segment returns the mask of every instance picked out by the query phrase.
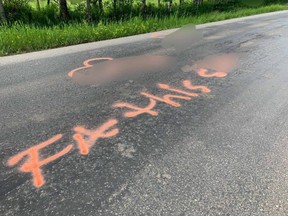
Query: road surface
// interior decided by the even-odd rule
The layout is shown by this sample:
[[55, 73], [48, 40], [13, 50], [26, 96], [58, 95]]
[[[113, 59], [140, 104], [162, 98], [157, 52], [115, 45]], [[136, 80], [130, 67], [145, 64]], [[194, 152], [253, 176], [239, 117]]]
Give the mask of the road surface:
[[[0, 58], [0, 129], [0, 215], [192, 215], [288, 215], [288, 40], [288, 12], [282, 12], [197, 27], [204, 33], [204, 39], [188, 49], [177, 52], [173, 47], [163, 48], [161, 44], [164, 36], [176, 30], [137, 36], [28, 54]], [[118, 69], [119, 65], [107, 64], [126, 57], [131, 57], [122, 62], [123, 71], [136, 62], [144, 68], [156, 62], [147, 57], [141, 62], [133, 58], [140, 55], [173, 58], [173, 64], [156, 72], [139, 71], [122, 77], [112, 74], [108, 81], [93, 84], [95, 68], [105, 64]], [[211, 70], [201, 73], [200, 62], [211, 56], [222, 57], [224, 53], [236, 57], [239, 63], [228, 71]], [[93, 73], [85, 85], [67, 74], [72, 71], [76, 73]]]

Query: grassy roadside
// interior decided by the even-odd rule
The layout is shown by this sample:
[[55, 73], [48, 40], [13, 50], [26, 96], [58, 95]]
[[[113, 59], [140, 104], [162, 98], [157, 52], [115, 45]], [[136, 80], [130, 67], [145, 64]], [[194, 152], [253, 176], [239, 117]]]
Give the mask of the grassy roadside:
[[46, 49], [70, 45], [103, 40], [138, 34], [173, 28], [182, 26], [189, 23], [198, 24], [234, 18], [269, 12], [284, 10], [288, 10], [288, 5], [272, 5], [251, 9], [243, 9], [235, 11], [219, 13], [214, 12], [195, 17], [171, 17], [159, 20], [155, 18], [151, 19], [143, 20], [139, 18], [135, 18], [129, 21], [115, 23], [92, 25], [84, 22], [82, 23], [68, 24], [63, 26], [47, 27], [36, 27], [16, 24], [11, 27], [2, 26], [0, 29], [0, 56]]

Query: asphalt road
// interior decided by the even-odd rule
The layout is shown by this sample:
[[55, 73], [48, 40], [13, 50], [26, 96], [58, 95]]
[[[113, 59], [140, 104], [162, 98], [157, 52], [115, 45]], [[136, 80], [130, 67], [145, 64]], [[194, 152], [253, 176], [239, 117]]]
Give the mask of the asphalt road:
[[[177, 52], [173, 47], [163, 48], [161, 44], [163, 34], [138, 36], [30, 54], [0, 58], [0, 129], [0, 215], [209, 215], [288, 215], [288, 51], [288, 12], [283, 12], [211, 25], [200, 26], [199, 31], [203, 32], [205, 38], [188, 49]], [[224, 53], [238, 57], [238, 64], [222, 76], [202, 77], [198, 70], [189, 70], [189, 65], [213, 55], [217, 57]], [[95, 68], [108, 65], [117, 69], [121, 66], [111, 63], [125, 57], [131, 57], [122, 62], [123, 72], [132, 65], [137, 72], [121, 76], [113, 74], [101, 83], [93, 83]], [[158, 62], [148, 57], [141, 61], [132, 57], [141, 55], [150, 56], [165, 56], [173, 59], [173, 64], [156, 72], [137, 71], [137, 66], [145, 69]], [[94, 59], [85, 73], [90, 73], [86, 85], [68, 76], [68, 72], [80, 67], [87, 59]], [[192, 90], [183, 84], [184, 80], [203, 87]], [[114, 107], [123, 103], [133, 104], [134, 108]], [[148, 104], [152, 105], [143, 113], [135, 113], [140, 110]], [[209, 70], [206, 74], [215, 75], [216, 70]], [[169, 94], [182, 97], [168, 99]], [[93, 58], [114, 58], [98, 61]], [[158, 83], [167, 84], [159, 87]]]

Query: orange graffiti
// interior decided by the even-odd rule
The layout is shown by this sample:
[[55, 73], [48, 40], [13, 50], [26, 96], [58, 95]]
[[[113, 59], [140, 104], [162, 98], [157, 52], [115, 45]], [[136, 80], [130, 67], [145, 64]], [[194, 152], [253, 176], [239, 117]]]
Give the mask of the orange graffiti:
[[227, 76], [227, 73], [223, 72], [217, 72], [211, 73], [207, 73], [208, 71], [207, 69], [201, 68], [197, 70], [198, 75], [202, 77], [209, 78], [214, 77], [221, 78]]
[[[97, 140], [100, 138], [108, 138], [116, 135], [120, 132], [118, 128], [107, 131], [109, 129], [117, 124], [119, 122], [115, 119], [112, 119], [107, 121], [107, 122], [103, 124], [95, 130], [89, 130], [79, 126], [74, 128], [74, 131], [78, 133], [73, 135], [74, 140], [76, 141], [80, 152], [80, 154], [84, 155], [88, 154], [91, 147], [96, 144]], [[89, 137], [85, 139], [84, 136], [85, 136]]]
[[150, 98], [150, 104], [146, 107], [142, 108], [129, 103], [124, 103], [122, 102], [116, 103], [112, 106], [116, 108], [121, 108], [126, 107], [136, 111], [132, 111], [126, 112], [124, 113], [124, 117], [131, 118], [131, 117], [135, 117], [142, 114], [146, 113], [151, 115], [153, 116], [157, 116], [159, 112], [151, 110], [155, 107], [156, 103], [156, 101], [155, 100]]
[[[162, 56], [141, 56], [137, 57], [131, 57], [114, 60], [112, 58], [96, 58], [87, 60], [83, 62], [83, 67], [76, 68], [68, 73], [69, 76], [74, 78], [82, 74], [86, 80], [91, 81], [92, 76], [95, 71], [102, 71], [101, 76], [102, 81], [109, 77], [113, 76], [118, 77], [131, 74], [139, 67], [140, 68], [136, 73], [141, 73], [147, 69], [152, 72], [159, 68], [166, 67], [166, 63], [172, 62], [173, 58]], [[139, 94], [150, 100], [144, 107], [140, 107], [134, 104], [120, 101], [113, 103], [112, 107], [117, 108], [124, 108], [123, 117], [130, 118], [136, 117], [142, 114], [148, 114], [152, 116], [158, 116], [159, 112], [154, 109], [159, 101], [175, 107], [179, 107], [183, 106], [178, 101], [179, 99], [188, 101], [202, 93], [209, 93], [212, 91], [204, 85], [193, 85], [189, 79], [183, 81], [180, 88], [174, 87], [168, 84], [158, 83], [157, 86], [164, 92], [163, 96], [159, 96], [143, 91]], [[53, 155], [43, 159], [40, 154], [42, 149], [54, 143], [62, 138], [63, 134], [58, 134], [50, 139], [32, 147], [11, 157], [7, 162], [8, 166], [14, 166], [18, 164], [18, 170], [22, 172], [30, 172], [33, 178], [33, 185], [38, 188], [45, 184], [45, 180], [42, 174], [42, 166], [51, 162], [67, 154], [73, 148], [72, 144], [67, 145], [65, 148]], [[88, 129], [82, 126], [76, 126], [73, 128], [74, 134], [72, 138], [81, 155], [88, 155], [91, 148], [96, 144], [99, 139], [110, 138], [116, 136], [119, 132], [117, 119], [110, 119], [95, 129]], [[226, 77], [236, 64], [236, 56], [229, 57], [224, 56], [214, 58], [213, 56], [198, 62], [192, 66], [187, 65], [181, 69], [187, 72], [196, 71], [202, 77]], [[112, 62], [103, 62], [104, 66], [100, 67], [102, 64], [97, 64], [100, 68], [94, 70], [88, 69], [88, 73], [74, 73], [80, 70], [93, 67], [89, 62], [98, 60], [113, 60]], [[232, 63], [228, 62], [221, 63], [221, 59], [227, 60], [229, 58], [233, 60]], [[152, 67], [143, 67], [146, 65], [154, 66]], [[172, 94], [165, 94], [167, 91]], [[134, 61], [132, 65], [129, 63]], [[23, 159], [23, 163], [19, 164]]]
[[71, 144], [66, 147], [66, 148], [54, 155], [42, 160], [40, 160], [39, 153], [40, 150], [52, 144], [62, 138], [62, 134], [59, 134], [44, 142], [34, 146], [12, 157], [8, 160], [8, 164], [9, 166], [13, 166], [17, 164], [19, 162], [26, 156], [28, 156], [28, 158], [24, 164], [19, 168], [20, 171], [25, 172], [31, 172], [33, 177], [33, 182], [34, 186], [38, 188], [45, 184], [45, 181], [41, 171], [40, 167], [44, 165], [61, 157], [66, 154], [71, 150], [73, 146]]
[[163, 84], [159, 83], [158, 86], [159, 87], [163, 89], [171, 91], [182, 94], [193, 97], [197, 97], [199, 95], [196, 93], [192, 93], [177, 89], [173, 88], [172, 88], [168, 85], [167, 84]]
[[202, 91], [204, 93], [208, 93], [212, 91], [208, 88], [208, 87], [200, 85], [194, 85], [196, 86], [192, 85], [192, 84], [190, 80], [184, 80], [183, 82], [183, 86], [188, 89], [193, 90], [198, 90], [198, 89]]
[[151, 33], [151, 38], [161, 38], [165, 37], [165, 34], [164, 33], [154, 32], [155, 33]]
[[190, 100], [191, 98], [189, 97], [177, 95], [173, 95], [169, 94], [163, 96], [162, 98], [145, 92], [141, 92], [141, 96], [142, 95], [151, 99], [157, 100], [158, 101], [163, 102], [172, 106], [177, 107], [181, 107], [181, 104], [178, 103], [170, 99], [173, 98], [182, 99], [186, 100]]
[[97, 58], [89, 59], [83, 62], [83, 65], [85, 66], [77, 68], [69, 72], [68, 75], [69, 77], [73, 77], [74, 73], [78, 71], [86, 68], [90, 68], [94, 66], [89, 63], [93, 61], [104, 60], [113, 60], [113, 58], [107, 57], [103, 57], [101, 58]]

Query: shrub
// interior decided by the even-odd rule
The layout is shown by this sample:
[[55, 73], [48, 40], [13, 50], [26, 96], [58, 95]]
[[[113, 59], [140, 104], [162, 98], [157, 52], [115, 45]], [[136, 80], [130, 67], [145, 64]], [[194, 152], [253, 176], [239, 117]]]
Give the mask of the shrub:
[[[163, 4], [163, 0], [161, 5], [159, 8], [156, 4], [147, 3], [145, 18], [151, 18], [155, 17], [159, 18], [163, 18], [171, 16], [181, 17], [192, 16], [198, 16], [206, 13], [210, 13], [214, 11], [219, 12], [232, 11], [241, 8], [247, 8], [251, 2], [264, 2], [267, 4], [278, 2], [283, 2], [288, 0], [206, 0], [202, 5], [198, 6], [192, 3], [192, 0], [186, 1], [180, 6], [174, 3], [171, 11], [169, 10], [167, 2]], [[59, 19], [59, 5], [53, 2], [52, 0], [50, 6], [43, 7], [39, 10], [31, 7], [28, 3], [29, 0], [5, 0], [4, 4], [7, 15], [8, 21], [11, 24], [17, 22], [25, 24], [32, 24], [38, 26], [52, 26], [62, 24], [64, 22]], [[103, 1], [104, 13], [100, 14], [99, 7], [95, 0], [94, 0], [92, 6], [92, 21], [96, 24], [100, 21], [104, 23], [115, 21], [122, 21], [129, 20], [136, 17], [141, 17], [141, 5], [140, 0], [133, 4], [130, 0], [123, 0], [119, 1], [115, 9], [113, 6], [113, 1]], [[82, 0], [74, 0], [75, 5], [70, 8], [70, 22], [81, 22], [88, 19], [85, 2]], [[249, 4], [245, 4], [245, 2], [250, 2]]]

